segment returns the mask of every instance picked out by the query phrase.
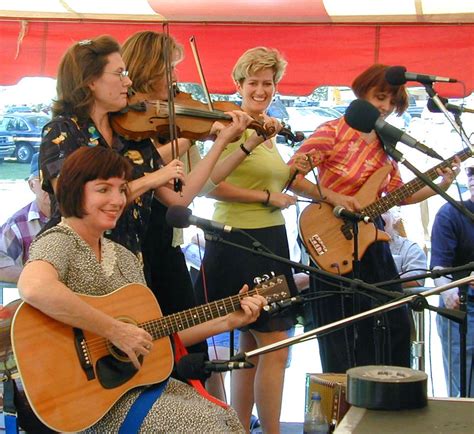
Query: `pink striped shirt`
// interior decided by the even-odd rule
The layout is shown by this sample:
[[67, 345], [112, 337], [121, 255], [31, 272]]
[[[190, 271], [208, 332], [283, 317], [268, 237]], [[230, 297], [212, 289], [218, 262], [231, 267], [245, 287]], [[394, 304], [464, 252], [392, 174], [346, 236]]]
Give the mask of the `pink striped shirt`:
[[388, 156], [383, 149], [380, 141], [376, 139], [369, 143], [364, 140], [359, 132], [349, 127], [342, 116], [341, 118], [323, 124], [307, 139], [296, 153], [307, 153], [313, 150], [317, 151], [313, 155], [313, 165], [318, 168], [320, 184], [324, 187], [341, 194], [352, 196], [356, 194], [374, 172], [385, 165], [391, 165], [392, 169], [386, 179], [382, 183], [378, 193], [380, 195], [384, 192], [389, 192], [403, 185], [397, 163]]

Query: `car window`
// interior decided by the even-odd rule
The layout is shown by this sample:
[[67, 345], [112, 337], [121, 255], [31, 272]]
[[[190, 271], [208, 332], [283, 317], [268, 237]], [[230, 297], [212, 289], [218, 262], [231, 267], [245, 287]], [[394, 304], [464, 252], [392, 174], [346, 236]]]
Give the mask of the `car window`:
[[27, 119], [31, 126], [38, 129], [42, 129], [45, 124], [50, 120], [47, 116], [29, 116]]
[[12, 131], [15, 130], [16, 124], [14, 119], [8, 119], [7, 122], [6, 130], [8, 131]]
[[22, 131], [28, 131], [29, 128], [28, 127], [27, 123], [22, 119], [17, 119], [17, 130]]
[[304, 133], [307, 138], [317, 127], [323, 123], [336, 118], [340, 117], [323, 109], [312, 106], [308, 106], [306, 107], [288, 107], [287, 110], [289, 115], [289, 119], [288, 123], [293, 131], [300, 131]]

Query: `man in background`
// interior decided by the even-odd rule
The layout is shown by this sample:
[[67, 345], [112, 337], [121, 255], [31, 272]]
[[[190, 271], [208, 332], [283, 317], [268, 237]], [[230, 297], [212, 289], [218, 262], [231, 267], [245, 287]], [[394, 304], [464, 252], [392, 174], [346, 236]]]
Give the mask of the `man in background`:
[[13, 214], [0, 228], [0, 281], [12, 283], [16, 283], [24, 265], [28, 259], [29, 247], [34, 238], [46, 223], [50, 216], [50, 202], [48, 194], [42, 190], [39, 178], [38, 152], [32, 157], [30, 169], [30, 175], [27, 179], [29, 187], [35, 196], [34, 200]]
[[[392, 255], [397, 269], [401, 278], [414, 277], [427, 272], [427, 259], [426, 255], [420, 246], [416, 242], [409, 240], [406, 236], [400, 212], [398, 208], [394, 208], [381, 215], [385, 224], [384, 229], [391, 237], [389, 244]], [[424, 279], [419, 279], [403, 283], [403, 288], [410, 287], [422, 287], [424, 284]]]
[[[474, 223], [450, 204], [446, 203], [441, 207], [436, 215], [432, 230], [431, 241], [431, 269], [437, 269], [462, 266], [474, 261]], [[437, 326], [442, 345], [443, 363], [449, 396], [460, 396], [460, 348], [459, 325], [437, 314]], [[466, 291], [467, 330], [466, 343], [467, 341], [466, 362], [467, 384], [466, 388], [467, 396], [474, 397], [474, 375], [472, 362], [474, 354], [474, 285], [472, 281], [464, 288], [452, 288], [440, 294], [440, 307], [452, 309], [460, 309], [460, 302], [459, 291], [463, 289]], [[474, 165], [472, 161], [466, 168], [470, 198], [461, 202], [470, 212], [474, 214]], [[470, 275], [469, 270], [452, 275], [435, 279], [436, 287]]]

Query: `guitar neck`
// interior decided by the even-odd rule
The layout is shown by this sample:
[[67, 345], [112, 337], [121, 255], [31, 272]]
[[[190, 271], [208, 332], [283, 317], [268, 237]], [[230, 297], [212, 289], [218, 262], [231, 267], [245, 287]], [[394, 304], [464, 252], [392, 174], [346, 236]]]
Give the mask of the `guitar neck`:
[[154, 320], [139, 324], [139, 326], [148, 332], [155, 340], [200, 324], [207, 321], [224, 316], [230, 313], [237, 311], [241, 308], [240, 303], [241, 299], [248, 296], [252, 296], [259, 293], [258, 288], [241, 295], [239, 294], [215, 301], [208, 304], [201, 305], [181, 312], [170, 315]]
[[[373, 203], [362, 209], [361, 212], [373, 219], [379, 216], [415, 193], [425, 186], [425, 184], [420, 178], [415, 178], [403, 186], [395, 190]], [[450, 167], [457, 156], [463, 161], [472, 156], [472, 152], [468, 149], [463, 150], [424, 173], [431, 181], [438, 177], [437, 169], [440, 169]]]

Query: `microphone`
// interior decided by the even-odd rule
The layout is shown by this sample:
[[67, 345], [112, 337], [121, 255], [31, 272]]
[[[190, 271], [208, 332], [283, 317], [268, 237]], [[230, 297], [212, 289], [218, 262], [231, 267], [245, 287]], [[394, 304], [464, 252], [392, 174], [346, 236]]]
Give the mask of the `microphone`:
[[267, 313], [272, 314], [280, 312], [282, 310], [291, 306], [301, 304], [305, 302], [304, 298], [300, 296], [296, 296], [283, 300], [281, 300], [272, 302], [262, 308], [267, 312]]
[[337, 206], [333, 208], [333, 213], [336, 217], [340, 218], [354, 222], [360, 222], [369, 223], [371, 220], [369, 216], [360, 213], [354, 212], [348, 210], [342, 206]]
[[236, 229], [231, 226], [192, 215], [192, 211], [188, 208], [183, 206], [176, 205], [168, 208], [166, 215], [166, 222], [171, 226], [179, 228], [185, 228], [194, 225], [206, 231], [230, 232]]
[[231, 361], [217, 360], [211, 361], [207, 360], [207, 355], [204, 353], [192, 353], [184, 356], [177, 362], [176, 367], [177, 372], [180, 377], [188, 379], [192, 379], [205, 380], [208, 376], [210, 374], [214, 372], [225, 372], [236, 369], [246, 369], [255, 367], [252, 363], [245, 361]]
[[[473, 109], [466, 108], [452, 104], [449, 103], [447, 98], [439, 97], [439, 98], [448, 111], [456, 115], [458, 115], [464, 112], [467, 113], [474, 113]], [[427, 103], [427, 107], [429, 111], [435, 113], [439, 113], [441, 112], [440, 108], [436, 105], [435, 101], [431, 98], [430, 98]]]
[[361, 132], [368, 133], [374, 129], [379, 133], [387, 137], [403, 143], [424, 153], [429, 156], [441, 160], [445, 160], [438, 153], [401, 130], [384, 121], [380, 116], [380, 112], [370, 103], [364, 100], [356, 99], [350, 103], [345, 113], [345, 119], [349, 126]]
[[420, 83], [427, 84], [431, 84], [434, 82], [445, 82], [454, 83], [458, 81], [452, 78], [429, 75], [407, 72], [406, 68], [402, 66], [394, 66], [388, 68], [385, 74], [385, 78], [388, 83], [392, 85], [402, 85], [409, 81], [416, 81]]

